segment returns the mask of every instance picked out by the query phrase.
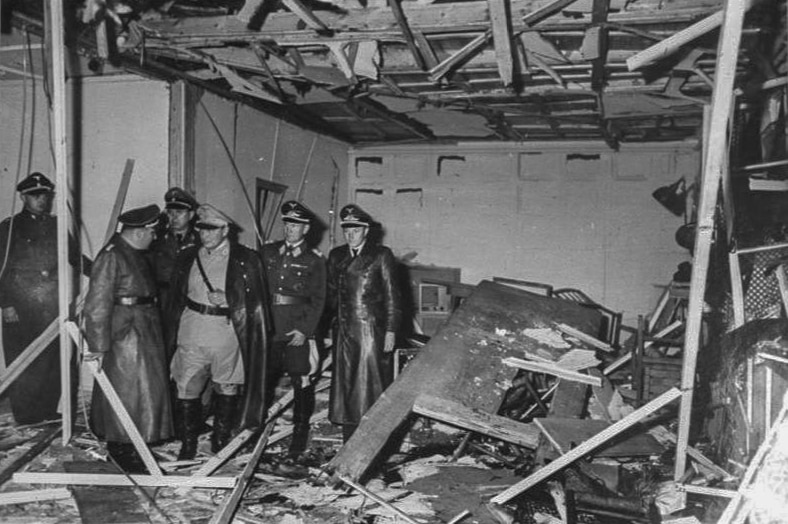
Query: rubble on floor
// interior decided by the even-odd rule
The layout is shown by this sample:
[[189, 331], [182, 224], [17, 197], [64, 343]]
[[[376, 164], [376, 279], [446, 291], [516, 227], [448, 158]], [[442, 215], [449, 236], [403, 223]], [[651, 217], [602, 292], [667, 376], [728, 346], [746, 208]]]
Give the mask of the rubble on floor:
[[[325, 420], [328, 391], [319, 391], [308, 452], [297, 461], [286, 460], [291, 426], [287, 410], [277, 416], [260, 459], [250, 474], [242, 498], [229, 489], [102, 485], [101, 475], [118, 470], [106, 460], [105, 449], [86, 428], [83, 409], [78, 413], [73, 439], [63, 446], [57, 422], [30, 427], [16, 427], [5, 403], [0, 405], [0, 521], [30, 523], [110, 522], [299, 524], [472, 523], [476, 524], [585, 523], [614, 524], [664, 522], [674, 524], [713, 523], [725, 518], [725, 511], [751, 512], [751, 522], [767, 522], [786, 505], [771, 509], [749, 495], [753, 485], [776, 501], [786, 498], [784, 443], [788, 434], [785, 403], [774, 406], [771, 425], [741, 451], [743, 439], [731, 437], [742, 423], [742, 400], [700, 414], [728, 413], [728, 422], [707, 426], [688, 449], [690, 466], [681, 481], [673, 481], [677, 430], [675, 401], [680, 394], [667, 379], [653, 390], [633, 380], [634, 346], [640, 344], [643, 358], [663, 358], [669, 354], [655, 349], [660, 337], [631, 339], [609, 348], [590, 340], [594, 316], [578, 306], [518, 294], [498, 286], [484, 286], [471, 294], [433, 339], [414, 353], [380, 402], [374, 406], [345, 447], [340, 428]], [[736, 342], [740, 352], [730, 354], [711, 396], [719, 403], [739, 395], [745, 356], [758, 356], [760, 366], [785, 366], [786, 323], [755, 330], [761, 335]], [[176, 463], [180, 443], [172, 441], [151, 448], [167, 478], [192, 476], [214, 462], [207, 430], [200, 438], [197, 461]], [[241, 447], [212, 473], [212, 478], [235, 479], [238, 486], [253, 458], [260, 436], [251, 434]], [[18, 481], [33, 473], [95, 474], [95, 486], [66, 486], [45, 483], [45, 474], [33, 485]], [[653, 332], [677, 334], [671, 318], [653, 327]], [[781, 385], [782, 368], [775, 367], [774, 386]], [[730, 413], [738, 414], [731, 428]]]

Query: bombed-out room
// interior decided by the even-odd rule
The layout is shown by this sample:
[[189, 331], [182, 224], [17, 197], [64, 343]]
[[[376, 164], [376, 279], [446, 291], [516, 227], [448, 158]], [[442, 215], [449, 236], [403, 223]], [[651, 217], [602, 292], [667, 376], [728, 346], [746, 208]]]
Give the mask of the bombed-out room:
[[788, 522], [788, 15], [784, 0], [0, 0], [0, 522], [35, 524], [189, 523], [202, 524], [772, 524]]

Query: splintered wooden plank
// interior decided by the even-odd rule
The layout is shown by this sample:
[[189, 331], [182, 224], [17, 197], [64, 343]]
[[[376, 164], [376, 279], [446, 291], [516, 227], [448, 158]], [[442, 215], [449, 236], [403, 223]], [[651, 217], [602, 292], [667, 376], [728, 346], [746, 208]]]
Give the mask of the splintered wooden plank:
[[252, 476], [256, 468], [262, 454], [268, 443], [268, 441], [276, 421], [270, 421], [266, 425], [255, 447], [249, 460], [243, 470], [232, 492], [223, 502], [220, 508], [212, 517], [209, 524], [228, 524], [233, 520], [233, 516], [243, 496], [251, 481]]
[[514, 420], [478, 410], [469, 408], [451, 400], [443, 399], [427, 395], [421, 395], [416, 399], [413, 409], [414, 413], [427, 417], [458, 427], [531, 449], [535, 449], [538, 443], [539, 429], [532, 424], [522, 423]]
[[[364, 416], [358, 430], [327, 466], [338, 474], [354, 480], [360, 478], [385, 445], [391, 435], [409, 415], [417, 397], [423, 394], [444, 399], [450, 399], [467, 407], [490, 413], [496, 413], [516, 371], [502, 364], [501, 358], [522, 356], [524, 350], [535, 354], [548, 348], [545, 343], [522, 334], [524, 330], [543, 327], [557, 321], [572, 325], [586, 333], [596, 333], [600, 319], [599, 313], [575, 303], [537, 295], [505, 285], [484, 281], [478, 285]], [[495, 334], [507, 332], [505, 338]]]
[[329, 31], [329, 28], [308, 8], [298, 0], [282, 0], [282, 2], [310, 28], [317, 31]]
[[734, 101], [733, 92], [744, 15], [749, 3], [745, 0], [730, 0], [726, 5], [723, 24], [718, 43], [716, 75], [712, 98], [709, 129], [715, 131], [710, 133], [703, 157], [703, 175], [701, 181], [697, 218], [684, 349], [681, 386], [683, 393], [680, 411], [674, 480], [679, 481], [685, 474], [686, 454], [689, 438], [697, 355], [700, 342], [702, 318], [712, 240], [715, 230], [715, 219], [721, 181], [726, 166], [729, 151], [727, 134], [721, 131], [727, 129], [731, 118], [731, 110]]
[[71, 498], [71, 493], [66, 488], [56, 488], [52, 489], [25, 491], [20, 491], [0, 493], [0, 505], [21, 504], [32, 502], [63, 500]]
[[514, 485], [491, 499], [491, 503], [503, 504], [546, 479], [552, 475], [620, 434], [681, 396], [681, 392], [677, 388], [672, 389], [645, 405], [588, 440], [582, 443], [520, 482]]
[[502, 82], [506, 86], [511, 85], [513, 80], [513, 59], [511, 41], [512, 36], [511, 31], [511, 24], [507, 13], [505, 0], [488, 0], [491, 21], [494, 46], [498, 69]]
[[[608, 428], [611, 424], [601, 420], [583, 419], [555, 418], [533, 418], [536, 426], [540, 428], [545, 436], [559, 453], [564, 454], [586, 440]], [[654, 437], [647, 433], [639, 433], [627, 438], [608, 441], [610, 445], [603, 448], [594, 453], [595, 456], [606, 457], [628, 457], [660, 454], [665, 450]]]
[[158, 476], [142, 475], [109, 474], [51, 473], [47, 472], [29, 472], [13, 474], [13, 481], [20, 484], [51, 484], [74, 485], [121, 486], [127, 486], [132, 487], [136, 485], [154, 487], [186, 487], [216, 489], [231, 489], [235, 487], [237, 479], [233, 477], [222, 477]]
[[411, 30], [407, 19], [400, 4], [400, 0], [388, 0], [388, 3], [401, 30], [408, 46], [419, 68], [423, 70], [427, 69], [427, 63], [425, 58], [422, 54], [420, 47], [417, 43]]
[[597, 377], [593, 377], [582, 373], [564, 369], [554, 364], [544, 363], [537, 362], [514, 358], [507, 358], [503, 360], [506, 365], [533, 372], [549, 374], [558, 377], [567, 381], [572, 381], [599, 387], [602, 381]]

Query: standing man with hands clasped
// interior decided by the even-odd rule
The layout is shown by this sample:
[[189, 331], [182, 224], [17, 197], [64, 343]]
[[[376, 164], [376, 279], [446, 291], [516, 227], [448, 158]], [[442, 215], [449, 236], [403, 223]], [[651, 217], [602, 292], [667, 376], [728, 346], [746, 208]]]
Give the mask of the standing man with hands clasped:
[[283, 373], [289, 374], [294, 396], [293, 420], [294, 430], [288, 453], [290, 459], [296, 460], [305, 452], [309, 436], [310, 418], [314, 410], [315, 400], [314, 386], [309, 378], [318, 371], [319, 359], [317, 341], [315, 335], [324, 308], [326, 291], [326, 272], [324, 259], [318, 252], [308, 247], [305, 239], [315, 215], [298, 201], [288, 201], [281, 206], [281, 216], [284, 226], [285, 239], [264, 245], [262, 255], [268, 278], [274, 328], [269, 377], [271, 391]]
[[263, 266], [256, 252], [238, 243], [234, 234], [235, 222], [227, 215], [209, 204], [198, 207], [196, 227], [202, 244], [183, 251], [176, 261], [171, 282], [169, 303], [166, 307], [165, 321], [174, 328], [169, 331], [167, 346], [174, 354], [171, 364], [171, 375], [177, 386], [176, 410], [180, 410], [178, 434], [183, 441], [178, 460], [192, 459], [196, 454], [199, 431], [202, 426], [202, 393], [210, 382], [214, 393], [214, 415], [211, 449], [215, 454], [227, 444], [235, 428], [256, 429], [265, 421], [266, 397], [266, 365], [268, 345], [269, 316]]
[[329, 418], [332, 422], [343, 426], [343, 440], [347, 442], [357, 427], [362, 417], [393, 380], [393, 353], [395, 346], [395, 338], [402, 316], [399, 291], [395, 281], [395, 260], [390, 248], [372, 243], [368, 236], [373, 222], [372, 218], [355, 204], [349, 204], [340, 211], [340, 222], [347, 244], [331, 250], [328, 261], [328, 310], [333, 320], [333, 360], [334, 370], [330, 394]]

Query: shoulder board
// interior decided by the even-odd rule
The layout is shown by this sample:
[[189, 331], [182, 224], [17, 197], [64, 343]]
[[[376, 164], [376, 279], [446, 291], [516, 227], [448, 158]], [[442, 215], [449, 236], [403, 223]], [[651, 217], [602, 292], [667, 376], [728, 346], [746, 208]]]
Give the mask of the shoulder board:
[[323, 253], [318, 249], [317, 248], [313, 248], [312, 251], [314, 254], [320, 257], [323, 257]]
[[110, 243], [105, 246], [104, 251], [110, 252], [115, 246], [115, 244], [114, 243]]

